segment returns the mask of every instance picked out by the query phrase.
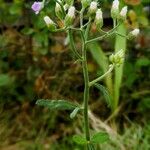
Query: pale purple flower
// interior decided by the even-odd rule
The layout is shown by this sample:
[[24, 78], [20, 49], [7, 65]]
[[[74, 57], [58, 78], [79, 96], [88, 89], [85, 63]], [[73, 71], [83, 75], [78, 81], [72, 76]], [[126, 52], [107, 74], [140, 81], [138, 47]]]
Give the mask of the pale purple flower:
[[34, 14], [38, 14], [43, 7], [43, 3], [41, 2], [35, 1], [37, 2], [34, 2], [31, 8], [32, 8], [32, 10], [36, 13]]

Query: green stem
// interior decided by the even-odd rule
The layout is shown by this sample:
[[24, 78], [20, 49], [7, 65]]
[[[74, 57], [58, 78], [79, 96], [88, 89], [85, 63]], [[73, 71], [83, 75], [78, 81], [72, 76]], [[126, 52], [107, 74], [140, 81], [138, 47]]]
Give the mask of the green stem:
[[96, 41], [102, 40], [107, 37], [112, 36], [110, 35], [114, 34], [114, 32], [118, 27], [119, 26], [120, 26], [121, 23], [118, 23], [117, 27], [116, 25], [114, 28], [107, 32], [105, 32], [105, 34], [99, 37], [86, 41], [86, 44]]
[[90, 82], [89, 85], [90, 86], [94, 85], [96, 83], [104, 78], [113, 70], [114, 66], [113, 64], [106, 73], [105, 73], [101, 76]]
[[85, 132], [86, 140], [89, 141], [90, 141], [90, 137], [89, 126], [88, 111], [88, 107], [89, 93], [89, 78], [88, 73], [87, 60], [86, 51], [85, 42], [85, 38], [83, 34], [82, 35], [82, 43], [83, 41], [82, 46], [82, 57], [83, 59], [82, 64], [84, 79], [84, 85], [85, 83], [84, 88], [84, 99], [83, 103], [84, 107], [84, 124]]

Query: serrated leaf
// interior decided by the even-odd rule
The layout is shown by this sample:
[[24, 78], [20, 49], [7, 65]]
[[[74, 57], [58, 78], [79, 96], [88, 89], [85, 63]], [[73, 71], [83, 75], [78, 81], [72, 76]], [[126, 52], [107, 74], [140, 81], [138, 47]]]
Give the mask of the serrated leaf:
[[37, 100], [36, 104], [42, 106], [44, 106], [50, 109], [51, 110], [72, 110], [76, 108], [77, 107], [79, 107], [77, 105], [72, 103], [65, 100], [51, 100], [45, 99], [47, 100], [43, 99], [39, 99], [41, 100]]
[[72, 112], [70, 115], [70, 118], [73, 119], [81, 109], [80, 107], [76, 107]]
[[85, 138], [83, 136], [79, 135], [74, 135], [73, 137], [73, 141], [80, 145], [85, 145], [87, 142]]
[[96, 83], [96, 84], [93, 85], [102, 92], [106, 101], [109, 107], [110, 105], [111, 107], [111, 101], [112, 103], [111, 97], [108, 91], [105, 87], [101, 85]]
[[109, 135], [105, 132], [101, 132], [97, 133], [94, 135], [93, 136], [91, 139], [91, 142], [94, 144], [98, 144], [103, 143], [109, 140]]

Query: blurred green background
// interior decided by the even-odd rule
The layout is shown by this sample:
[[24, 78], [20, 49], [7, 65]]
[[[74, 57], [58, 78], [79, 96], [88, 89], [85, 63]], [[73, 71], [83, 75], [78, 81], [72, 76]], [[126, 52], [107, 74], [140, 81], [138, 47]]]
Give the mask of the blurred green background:
[[[47, 14], [54, 17], [54, 1], [48, 1], [44, 9], [38, 16], [34, 14], [31, 8], [33, 1], [26, 0], [0, 0], [0, 150], [79, 150], [84, 148], [75, 144], [71, 139], [73, 134], [83, 132], [81, 119], [82, 120], [80, 116], [71, 121], [67, 112], [51, 112], [47, 109], [35, 105], [36, 100], [40, 98], [56, 99], [61, 98], [68, 99], [82, 103], [82, 97], [84, 84], [83, 82], [81, 65], [74, 60], [69, 48], [65, 43], [66, 37], [65, 33], [61, 33], [54, 34], [49, 32], [46, 27], [42, 18]], [[109, 131], [114, 133], [118, 132], [115, 139], [100, 146], [104, 150], [150, 150], [150, 92], [149, 90], [150, 84], [150, 28], [149, 23], [150, 9], [148, 0], [123, 0], [129, 7], [128, 19], [126, 25], [128, 30], [138, 27], [142, 30], [139, 37], [132, 41], [128, 41], [127, 46], [126, 60], [124, 65], [123, 80], [121, 88], [121, 94], [119, 108], [119, 112], [116, 119], [115, 129], [108, 120], [111, 114], [110, 108], [108, 108], [104, 98], [99, 91], [93, 88], [90, 100], [90, 106], [91, 110], [95, 116], [95, 120], [99, 121], [98, 128], [110, 129]], [[111, 0], [99, 0], [101, 7], [105, 10], [104, 19], [105, 29], [112, 27], [112, 21], [108, 15], [111, 5]], [[90, 52], [88, 52], [88, 66], [92, 77], [101, 73], [101, 69], [97, 63], [93, 58]], [[108, 39], [98, 43], [106, 54], [113, 51], [113, 38], [110, 42]], [[94, 26], [91, 32], [96, 32]], [[96, 128], [93, 123], [92, 129]], [[105, 122], [103, 127], [101, 121]], [[60, 26], [62, 22], [58, 22]]]

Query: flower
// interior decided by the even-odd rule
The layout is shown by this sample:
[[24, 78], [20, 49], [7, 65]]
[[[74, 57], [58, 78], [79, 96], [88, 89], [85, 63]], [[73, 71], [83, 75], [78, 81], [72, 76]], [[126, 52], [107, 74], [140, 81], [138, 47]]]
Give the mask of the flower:
[[76, 17], [75, 16], [75, 7], [73, 6], [71, 6], [68, 11], [68, 14], [67, 15], [72, 18]]
[[72, 6], [68, 9], [68, 12], [65, 18], [65, 25], [68, 26], [72, 25], [73, 20], [75, 17], [75, 8], [76, 7]]
[[136, 37], [139, 33], [141, 31], [137, 28], [132, 31], [131, 32], [132, 35]]
[[92, 1], [90, 5], [89, 12], [90, 14], [94, 14], [96, 12], [97, 8], [97, 2], [93, 1], [93, 3]]
[[99, 9], [96, 11], [96, 15], [95, 20], [96, 26], [98, 30], [101, 29], [102, 25], [103, 27], [103, 18], [101, 9]]
[[44, 19], [45, 22], [48, 27], [51, 31], [54, 31], [56, 28], [56, 26], [54, 22], [53, 23], [53, 19], [52, 21], [49, 16], [45, 16]]
[[127, 37], [129, 38], [127, 39], [132, 39], [138, 36], [138, 35], [140, 31], [137, 27], [136, 29], [135, 29], [129, 33]]
[[119, 1], [118, 0], [114, 0], [112, 6], [111, 10], [111, 14], [112, 18], [115, 18], [113, 19], [118, 18], [119, 10]]
[[32, 8], [32, 10], [36, 13], [34, 14], [38, 14], [43, 7], [43, 3], [41, 2], [37, 2], [39, 1], [35, 2], [34, 2], [31, 8]]
[[123, 7], [120, 13], [120, 19], [124, 20], [125, 19], [126, 19], [127, 10], [127, 6], [126, 6], [124, 7]]

